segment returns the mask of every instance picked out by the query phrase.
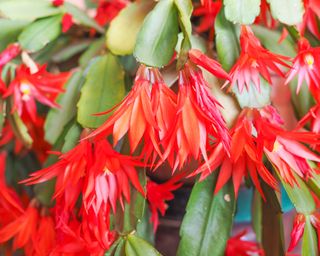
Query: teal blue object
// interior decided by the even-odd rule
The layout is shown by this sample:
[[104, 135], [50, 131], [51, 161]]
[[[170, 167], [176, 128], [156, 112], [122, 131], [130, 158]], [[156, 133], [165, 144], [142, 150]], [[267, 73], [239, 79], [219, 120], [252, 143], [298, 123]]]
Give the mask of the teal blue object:
[[[237, 204], [237, 209], [236, 214], [234, 219], [235, 223], [237, 223], [250, 222], [252, 217], [251, 214], [251, 207], [253, 195], [253, 190], [251, 187], [250, 189], [243, 186], [239, 188], [239, 194]], [[294, 208], [287, 194], [283, 188], [281, 186], [281, 195], [282, 211], [285, 212], [291, 211]]]

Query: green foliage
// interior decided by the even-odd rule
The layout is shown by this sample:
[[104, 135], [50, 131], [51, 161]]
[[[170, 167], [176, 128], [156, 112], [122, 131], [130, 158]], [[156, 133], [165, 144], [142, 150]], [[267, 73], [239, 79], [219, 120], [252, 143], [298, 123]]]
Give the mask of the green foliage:
[[247, 24], [252, 24], [257, 16], [259, 15], [260, 11], [260, 4], [261, 0], [224, 0], [225, 12], [226, 18], [230, 21], [234, 23]]
[[145, 17], [150, 11], [154, 6], [154, 1], [143, 0], [138, 2], [131, 3], [119, 13], [119, 14], [111, 23], [106, 35], [106, 44], [109, 49], [115, 54], [121, 55], [125, 55], [132, 54], [136, 43], [138, 33], [141, 27]]
[[29, 25], [23, 30], [18, 39], [19, 42], [24, 49], [33, 52], [39, 51], [49, 43], [57, 38], [61, 33], [61, 21], [62, 15], [56, 15], [51, 17], [41, 19], [36, 21]]
[[138, 61], [147, 65], [157, 67], [161, 67], [167, 64], [170, 60], [173, 55], [174, 51], [178, 38], [179, 29], [178, 18], [178, 13], [174, 3], [172, 0], [160, 0], [156, 6], [148, 15], [145, 20], [139, 33], [134, 51], [134, 54]]
[[230, 182], [225, 185], [218, 193], [214, 195], [214, 190], [217, 177], [217, 170], [203, 181], [197, 181], [192, 190], [186, 209], [186, 213], [183, 220], [180, 231], [181, 240], [179, 245], [178, 256], [182, 256], [186, 255], [191, 256], [196, 256], [200, 255], [205, 256], [209, 256], [213, 255], [220, 256], [224, 255], [225, 246], [230, 234], [232, 226], [235, 207], [235, 202], [233, 188]]
[[97, 116], [93, 115], [108, 110], [121, 101], [125, 94], [124, 79], [124, 72], [117, 58], [109, 52], [108, 54], [96, 58], [95, 62], [90, 66], [85, 83], [81, 90], [81, 96], [77, 105], [78, 107], [78, 121], [83, 127], [92, 128], [97, 128], [105, 121], [108, 115]]

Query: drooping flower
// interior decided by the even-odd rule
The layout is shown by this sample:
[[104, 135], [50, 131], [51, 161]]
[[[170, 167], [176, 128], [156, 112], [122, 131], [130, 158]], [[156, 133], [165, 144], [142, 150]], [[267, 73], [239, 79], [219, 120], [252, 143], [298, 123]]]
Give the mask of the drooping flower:
[[320, 15], [320, 2], [317, 0], [304, 0], [304, 8], [305, 10], [302, 22], [297, 26], [299, 31], [302, 36], [304, 36], [305, 32], [306, 28], [307, 29], [314, 35], [318, 38], [320, 38], [320, 32], [318, 26], [318, 18]]
[[19, 216], [23, 213], [23, 206], [21, 202], [17, 193], [12, 189], [8, 187], [5, 181], [5, 177], [6, 161], [7, 156], [6, 152], [0, 152], [0, 217], [1, 215], [0, 223], [0, 227], [7, 224], [11, 221]]
[[170, 131], [164, 141], [164, 148], [166, 148], [165, 157], [167, 157], [174, 170], [178, 167], [180, 169], [185, 164], [188, 159], [193, 158], [197, 160], [207, 160], [207, 155], [206, 151], [212, 142], [221, 142], [227, 152], [230, 150], [230, 137], [224, 120], [219, 110], [220, 105], [210, 92], [208, 84], [203, 78], [202, 71], [191, 63], [187, 63], [184, 68], [180, 71], [179, 78], [179, 89], [175, 119]]
[[209, 40], [212, 41], [214, 36], [214, 24], [216, 17], [220, 11], [222, 6], [222, 1], [218, 0], [217, 1], [209, 0], [203, 0], [205, 1], [201, 1], [201, 5], [195, 7], [192, 15], [195, 17], [200, 17], [200, 19], [199, 23], [195, 28], [196, 32], [201, 33], [208, 31], [209, 31]]
[[96, 12], [95, 19], [99, 25], [103, 26], [109, 23], [113, 18], [117, 16], [117, 14], [130, 2], [126, 0], [99, 0], [98, 7]]
[[64, 0], [53, 0], [52, 3], [55, 7], [58, 7], [64, 4]]
[[320, 47], [311, 47], [307, 39], [303, 38], [300, 38], [298, 44], [298, 51], [297, 55], [293, 61], [293, 65], [288, 74], [287, 78], [286, 83], [288, 83], [298, 74], [298, 83], [296, 92], [298, 93], [302, 85], [302, 82], [305, 80], [308, 87], [310, 87], [311, 83], [317, 87], [320, 87], [320, 76], [317, 71], [320, 67]]
[[62, 88], [68, 77], [69, 73], [52, 74], [46, 71], [46, 65], [40, 66], [36, 72], [31, 71], [31, 69], [24, 65], [20, 65], [16, 70], [16, 75], [6, 91], [3, 96], [5, 98], [12, 96], [13, 98], [13, 105], [12, 112], [17, 111], [20, 116], [25, 112], [29, 115], [32, 120], [36, 120], [36, 100], [45, 105], [51, 107], [59, 107], [54, 101], [59, 93], [63, 92]]
[[[201, 165], [195, 173], [201, 173], [200, 180], [203, 180], [220, 166], [220, 171], [214, 193], [216, 193], [225, 185], [228, 180], [232, 178], [232, 180], [236, 197], [237, 197], [240, 185], [245, 176], [250, 176], [251, 179], [254, 185], [263, 197], [264, 197], [262, 189], [260, 184], [259, 177], [270, 186], [275, 189], [277, 189], [277, 183], [275, 179], [267, 169], [262, 162], [263, 148], [263, 134], [261, 134], [253, 124], [253, 116], [257, 113], [253, 110], [243, 110], [238, 119], [235, 125], [231, 130], [231, 154], [229, 158], [224, 151], [221, 144], [214, 147], [208, 159], [208, 164]], [[269, 135], [268, 138], [271, 144], [275, 138]], [[253, 134], [257, 134], [254, 137]]]
[[62, 32], [65, 33], [71, 28], [74, 23], [72, 15], [68, 13], [65, 13], [62, 18]]
[[112, 208], [115, 213], [117, 201], [123, 206], [123, 196], [129, 203], [130, 199], [130, 181], [140, 193], [144, 194], [143, 188], [140, 185], [136, 170], [133, 166], [138, 164], [129, 158], [114, 151], [106, 140], [102, 140], [92, 143], [87, 140], [83, 140], [74, 148], [68, 152], [60, 155], [58, 162], [48, 167], [31, 174], [29, 179], [25, 180], [24, 183], [31, 184], [41, 183], [49, 180], [55, 177], [57, 178], [54, 196], [53, 197], [62, 202], [66, 211], [71, 211], [74, 207], [81, 193], [83, 197], [83, 206], [86, 211], [93, 209], [97, 216], [101, 208], [106, 209]]
[[302, 214], [297, 214], [295, 217], [293, 227], [291, 234], [291, 240], [288, 249], [289, 252], [292, 251], [297, 244], [298, 242], [301, 238], [303, 234], [306, 220], [305, 216]]
[[245, 256], [258, 255], [262, 256], [264, 255], [264, 251], [262, 248], [261, 249], [257, 243], [251, 241], [247, 241], [243, 239], [247, 232], [248, 231], [244, 230], [243, 231], [232, 237], [228, 240], [225, 253], [225, 256], [236, 256], [234, 255], [241, 256]]
[[[293, 185], [296, 183], [294, 173], [306, 180], [314, 174], [314, 170], [309, 165], [308, 160], [319, 162], [320, 158], [315, 154], [304, 146], [302, 143], [312, 144], [319, 143], [319, 136], [313, 133], [307, 132], [286, 131], [281, 126], [280, 118], [272, 107], [270, 106], [260, 110], [254, 109], [244, 109], [239, 116], [237, 121], [231, 132], [232, 141], [231, 146], [231, 156], [227, 157], [220, 144], [213, 148], [207, 164], [203, 164], [194, 174], [201, 173], [201, 181], [220, 166], [219, 175], [215, 189], [215, 193], [219, 191], [228, 180], [232, 178], [235, 194], [237, 195], [241, 182], [246, 175], [249, 175], [254, 185], [264, 198], [258, 177], [259, 177], [271, 187], [277, 189], [277, 181], [265, 166], [262, 160], [263, 155], [266, 155], [268, 159], [276, 168], [279, 174], [288, 184]], [[208, 169], [207, 165], [211, 166]]]
[[57, 228], [57, 240], [56, 245], [52, 252], [54, 256], [55, 255], [77, 255], [84, 256], [88, 255], [95, 256], [103, 256], [106, 250], [108, 250], [116, 238], [116, 233], [109, 230], [110, 227], [109, 214], [105, 212], [100, 212], [98, 216], [93, 215], [84, 211], [81, 215], [81, 219], [76, 218], [73, 214], [69, 219], [63, 219], [63, 221], [59, 220]]
[[[271, 74], [269, 73], [273, 72], [283, 77], [284, 77], [284, 73], [280, 68], [280, 66], [287, 67], [291, 67], [284, 61], [289, 61], [289, 58], [278, 54], [273, 53], [262, 47], [262, 46], [258, 38], [255, 37], [250, 27], [242, 25], [241, 27], [240, 42], [241, 52], [239, 57], [237, 61], [230, 71], [230, 75], [232, 79], [231, 86], [237, 85], [240, 92], [244, 91], [243, 90], [245, 86], [248, 91], [252, 82], [255, 87], [260, 88], [260, 76], [264, 78], [269, 84], [272, 84]], [[225, 86], [226, 85], [230, 82], [226, 82]]]
[[276, 27], [277, 23], [277, 21], [273, 18], [271, 13], [270, 6], [267, 0], [261, 0], [260, 8], [260, 12], [259, 16], [256, 17], [255, 24], [260, 24], [272, 29]]
[[182, 183], [177, 183], [180, 177], [176, 176], [165, 182], [161, 184], [157, 184], [157, 183], [150, 180], [148, 180], [147, 185], [147, 199], [149, 203], [149, 207], [151, 212], [151, 219], [150, 219], [153, 224], [153, 229], [155, 233], [156, 231], [159, 223], [159, 219], [158, 212], [158, 210], [163, 217], [168, 207], [165, 201], [173, 200], [174, 196], [172, 192], [182, 186]]
[[130, 144], [131, 154], [135, 151], [143, 139], [144, 144], [141, 154], [145, 159], [145, 162], [148, 162], [150, 156], [153, 163], [157, 157], [163, 161], [162, 150], [160, 146], [160, 139], [164, 137], [169, 128], [168, 126], [172, 123], [173, 113], [167, 111], [174, 111], [176, 98], [173, 92], [166, 86], [158, 70], [153, 68], [148, 68], [143, 65], [141, 65], [137, 73], [134, 85], [129, 93], [126, 97], [117, 107], [114, 113], [109, 117], [107, 121], [91, 134], [90, 137], [102, 138], [111, 134], [113, 135], [113, 142], [115, 146], [125, 134], [128, 134]]
[[9, 223], [0, 229], [0, 243], [4, 243], [13, 238], [13, 251], [24, 248], [25, 255], [30, 256], [38, 256], [47, 255], [52, 251], [55, 244], [55, 227], [53, 219], [50, 215], [44, 215], [40, 214], [37, 208], [37, 201], [32, 200], [26, 210], [24, 210]]
[[15, 43], [8, 45], [5, 50], [3, 50], [0, 54], [0, 68], [2, 67], [10, 61], [19, 55], [21, 51], [20, 45], [16, 43]]
[[[320, 230], [320, 217], [319, 213], [313, 213], [308, 216], [305, 216], [305, 215], [301, 213], [297, 213], [294, 220], [292, 232], [291, 230], [291, 240], [288, 248], [288, 252], [290, 252], [295, 248], [302, 236], [305, 230], [305, 227], [306, 221], [309, 221], [316, 230], [319, 236]], [[318, 240], [319, 242], [319, 237]]]
[[309, 122], [310, 122], [310, 129], [313, 133], [320, 134], [320, 104], [318, 103], [317, 105], [313, 106], [303, 118], [299, 121], [298, 128], [302, 128], [304, 126]]

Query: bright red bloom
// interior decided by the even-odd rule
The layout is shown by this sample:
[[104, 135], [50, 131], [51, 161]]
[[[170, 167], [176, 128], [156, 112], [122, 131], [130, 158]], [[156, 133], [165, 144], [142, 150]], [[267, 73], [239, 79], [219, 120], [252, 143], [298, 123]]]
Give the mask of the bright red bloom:
[[62, 88], [64, 84], [69, 76], [69, 73], [53, 74], [46, 71], [46, 65], [41, 66], [34, 74], [30, 68], [24, 65], [20, 65], [16, 70], [16, 75], [14, 79], [10, 84], [7, 90], [3, 96], [5, 98], [13, 95], [13, 105], [12, 112], [17, 111], [20, 116], [26, 111], [32, 120], [36, 120], [36, 100], [45, 105], [52, 107], [59, 107], [54, 101], [59, 93], [63, 92]]
[[193, 12], [193, 16], [198, 17], [200, 17], [199, 25], [195, 27], [196, 32], [200, 33], [204, 32], [209, 31], [209, 40], [212, 41], [214, 36], [214, 25], [216, 17], [220, 11], [222, 6], [222, 1], [219, 0], [215, 1], [210, 0], [206, 0], [204, 1], [200, 1], [202, 2], [200, 6], [195, 7]]
[[0, 68], [4, 66], [7, 63], [19, 55], [21, 51], [20, 45], [16, 43], [6, 46], [8, 47], [0, 53]]
[[301, 238], [303, 234], [305, 225], [306, 219], [304, 215], [298, 213], [295, 218], [294, 221], [293, 228], [291, 234], [291, 239], [290, 244], [288, 248], [288, 252], [292, 251], [297, 244], [298, 242]]
[[13, 220], [5, 226], [0, 229], [0, 243], [3, 243], [13, 238], [13, 249], [14, 251], [18, 249], [23, 248], [26, 256], [37, 256], [48, 255], [52, 251], [55, 244], [55, 226], [52, 217], [48, 216], [43, 216], [39, 214], [35, 201], [31, 201], [27, 209], [22, 212]]
[[163, 217], [168, 207], [165, 201], [168, 201], [174, 199], [174, 196], [172, 192], [182, 186], [182, 183], [177, 183], [178, 180], [177, 177], [173, 177], [168, 181], [164, 183], [160, 184], [158, 184], [150, 180], [148, 180], [147, 185], [147, 199], [149, 203], [149, 207], [152, 215], [151, 216], [151, 221], [153, 225], [154, 232], [156, 232], [159, 222], [159, 218], [158, 213], [158, 210]]
[[74, 23], [72, 15], [68, 13], [65, 13], [62, 18], [62, 32], [65, 33], [71, 28]]
[[[284, 62], [289, 60], [289, 58], [278, 54], [275, 54], [262, 47], [260, 41], [254, 35], [250, 27], [242, 25], [241, 28], [240, 40], [241, 52], [239, 57], [237, 61], [230, 71], [230, 75], [232, 79], [231, 86], [237, 85], [240, 92], [242, 92], [245, 86], [248, 91], [252, 83], [260, 90], [260, 75], [270, 84], [272, 84], [272, 81], [270, 72], [274, 72], [284, 78], [284, 74], [281, 70], [279, 66], [290, 67], [290, 66]], [[230, 82], [226, 82], [225, 86], [226, 85]]]
[[318, 19], [320, 16], [320, 2], [317, 0], [304, 0], [304, 8], [305, 10], [302, 23], [298, 25], [298, 27], [299, 31], [302, 36], [305, 34], [305, 30], [308, 29], [314, 35], [318, 38], [320, 38], [320, 32], [318, 26]]
[[226, 71], [224, 71], [220, 63], [210, 58], [204, 54], [199, 50], [195, 49], [191, 49], [188, 55], [191, 61], [192, 62], [197, 65], [202, 67], [218, 78], [227, 80], [231, 81], [231, 78]]
[[317, 104], [309, 110], [309, 111], [299, 122], [298, 128], [302, 128], [304, 126], [309, 122], [310, 122], [310, 129], [313, 133], [320, 134], [320, 104]]
[[246, 241], [242, 239], [245, 235], [246, 233], [246, 229], [228, 240], [225, 253], [225, 256], [236, 256], [234, 255], [241, 256], [245, 256], [258, 255], [262, 256], [265, 255], [263, 249], [261, 249], [257, 243], [249, 241]]
[[133, 162], [129, 157], [123, 156], [113, 150], [106, 140], [102, 140], [92, 143], [84, 139], [74, 148], [68, 152], [60, 155], [58, 162], [46, 168], [31, 174], [31, 178], [24, 181], [24, 183], [33, 184], [44, 182], [56, 177], [57, 178], [54, 198], [62, 202], [66, 211], [71, 211], [74, 207], [77, 200], [82, 191], [84, 209], [88, 211], [92, 208], [97, 215], [101, 208], [106, 209], [112, 208], [115, 213], [117, 201], [123, 206], [123, 196], [129, 203], [130, 199], [130, 191], [129, 180], [141, 194], [145, 194], [141, 186], [134, 166], [138, 163]]
[[58, 7], [64, 4], [64, 0], [53, 0], [52, 3], [54, 6]]
[[277, 190], [277, 183], [275, 179], [264, 165], [262, 159], [263, 154], [265, 154], [284, 180], [292, 186], [296, 182], [293, 173], [298, 174], [301, 178], [307, 179], [313, 175], [314, 171], [308, 163], [308, 160], [319, 162], [320, 158], [300, 143], [301, 142], [310, 144], [319, 143], [319, 137], [313, 133], [305, 132], [290, 132], [286, 131], [281, 127], [280, 118], [272, 107], [269, 106], [261, 110], [251, 109], [247, 109], [243, 110], [231, 132], [232, 139], [231, 148], [231, 158], [227, 157], [223, 152], [221, 143], [214, 148], [208, 160], [209, 170], [206, 164], [200, 167], [195, 173], [201, 173], [201, 181], [220, 166], [221, 166], [219, 175], [215, 190], [215, 193], [219, 191], [228, 180], [232, 178], [236, 196], [243, 177], [248, 173], [254, 184], [264, 198], [258, 177], [260, 176], [268, 185]]
[[259, 16], [256, 17], [255, 24], [260, 24], [272, 29], [275, 28], [278, 22], [273, 18], [271, 13], [270, 6], [267, 0], [261, 0], [260, 8], [260, 12]]
[[1, 215], [0, 223], [0, 227], [7, 224], [22, 214], [24, 210], [19, 198], [18, 194], [12, 189], [8, 187], [5, 181], [5, 174], [6, 160], [7, 154], [4, 152], [0, 152], [0, 217]]
[[[229, 158], [224, 152], [221, 144], [218, 144], [213, 150], [208, 160], [208, 164], [202, 165], [195, 173], [201, 173], [200, 180], [203, 180], [220, 166], [220, 171], [215, 190], [215, 194], [221, 189], [230, 178], [232, 178], [236, 197], [237, 197], [239, 188], [244, 177], [245, 176], [249, 175], [253, 183], [263, 197], [264, 197], [262, 189], [260, 184], [259, 177], [274, 189], [277, 189], [277, 183], [275, 179], [263, 164], [262, 160], [263, 148], [263, 140], [264, 134], [261, 133], [261, 128], [264, 127], [266, 133], [268, 130], [261, 123], [259, 127], [255, 127], [253, 122], [254, 120], [254, 116], [260, 113], [256, 110], [244, 110], [239, 116], [235, 125], [231, 130], [231, 135], [232, 139], [231, 146], [231, 155]], [[268, 133], [267, 136], [271, 143], [275, 138]], [[256, 133], [256, 137], [252, 135]]]
[[96, 14], [95, 19], [99, 25], [103, 26], [110, 22], [113, 18], [117, 16], [120, 11], [130, 2], [126, 0], [99, 0], [99, 2]]
[[179, 170], [191, 156], [197, 160], [201, 160], [200, 154], [207, 161], [207, 155], [206, 150], [210, 145], [211, 142], [221, 142], [228, 153], [230, 146], [230, 137], [224, 120], [219, 110], [220, 105], [210, 92], [208, 84], [203, 78], [202, 71], [198, 68], [187, 63], [182, 71], [180, 71], [179, 78], [179, 89], [177, 106], [175, 120], [167, 137], [164, 141], [164, 148], [166, 148], [165, 156], [169, 158], [169, 161], [175, 171], [178, 166]]
[[288, 74], [287, 78], [286, 83], [288, 83], [298, 74], [298, 84], [296, 92], [298, 93], [301, 87], [303, 80], [305, 80], [309, 88], [312, 82], [318, 89], [320, 86], [320, 76], [317, 71], [320, 67], [320, 47], [314, 47], [316, 48], [311, 47], [307, 39], [301, 38], [298, 43], [298, 51], [297, 55], [293, 61], [293, 65]]
[[57, 228], [57, 243], [53, 251], [53, 255], [78, 255], [85, 256], [89, 255], [94, 256], [103, 256], [108, 249], [115, 240], [116, 236], [115, 232], [109, 230], [110, 227], [109, 214], [105, 212], [100, 212], [99, 216], [95, 216], [89, 213], [83, 212], [80, 221], [74, 215], [69, 219], [64, 219], [59, 221]]
[[160, 138], [163, 138], [169, 128], [168, 126], [172, 123], [173, 113], [167, 113], [175, 108], [175, 104], [176, 98], [174, 94], [164, 83], [158, 70], [153, 68], [148, 68], [143, 65], [141, 65], [137, 73], [134, 85], [129, 93], [123, 101], [117, 106], [117, 110], [109, 117], [107, 121], [90, 135], [90, 137], [95, 136], [99, 139], [113, 133], [113, 140], [114, 146], [127, 133], [129, 138], [131, 153], [135, 151], [139, 143], [144, 139], [144, 146], [141, 154], [145, 159], [147, 163], [151, 154], [153, 162], [158, 156], [164, 161], [160, 147]]

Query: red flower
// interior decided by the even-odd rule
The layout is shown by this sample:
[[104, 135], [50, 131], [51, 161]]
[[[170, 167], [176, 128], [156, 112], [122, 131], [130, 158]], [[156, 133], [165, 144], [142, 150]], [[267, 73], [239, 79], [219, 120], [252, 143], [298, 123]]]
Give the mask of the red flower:
[[74, 24], [72, 15], [68, 14], [70, 13], [65, 13], [62, 18], [62, 32], [65, 33], [71, 28], [73, 24]]
[[66, 211], [71, 211], [74, 207], [77, 200], [82, 191], [84, 209], [87, 211], [93, 209], [97, 216], [101, 208], [106, 209], [112, 208], [115, 213], [117, 201], [123, 206], [123, 197], [130, 202], [130, 191], [129, 180], [138, 191], [144, 194], [143, 188], [141, 186], [135, 169], [132, 165], [138, 165], [128, 157], [123, 156], [113, 150], [106, 140], [102, 140], [92, 143], [84, 139], [74, 148], [68, 152], [60, 155], [58, 162], [46, 168], [31, 174], [29, 179], [23, 181], [29, 185], [47, 181], [55, 177], [57, 178], [54, 198], [62, 202]]
[[58, 7], [64, 4], [64, 0], [53, 0], [52, 3], [54, 6]]
[[81, 220], [79, 220], [73, 216], [69, 219], [64, 219], [57, 227], [57, 242], [55, 247], [53, 251], [53, 255], [78, 255], [85, 256], [89, 255], [96, 256], [103, 256], [106, 250], [108, 250], [111, 245], [115, 240], [116, 237], [114, 232], [109, 231], [109, 226], [110, 226], [108, 213], [102, 212], [99, 213], [99, 217], [92, 217], [93, 215], [88, 214], [85, 212], [83, 212]]
[[273, 18], [270, 10], [270, 6], [267, 0], [261, 0], [260, 9], [260, 13], [257, 17], [255, 21], [255, 24], [259, 24], [264, 25], [269, 28], [274, 29], [276, 26], [278, 22]]
[[7, 46], [7, 48], [0, 53], [0, 68], [2, 67], [10, 61], [20, 54], [21, 50], [19, 44], [15, 43]]
[[318, 102], [318, 104], [311, 108], [309, 111], [299, 122], [298, 128], [301, 128], [310, 121], [310, 129], [313, 133], [318, 134], [320, 134], [320, 105]]
[[220, 11], [222, 6], [222, 1], [218, 0], [216, 1], [208, 0], [204, 0], [198, 7], [194, 8], [193, 15], [193, 16], [198, 17], [200, 17], [199, 25], [195, 27], [196, 32], [200, 33], [204, 32], [209, 31], [209, 40], [212, 41], [214, 36], [214, 24], [216, 17]]
[[[254, 35], [251, 29], [247, 26], [241, 26], [240, 43], [241, 48], [241, 52], [236, 64], [231, 68], [230, 75], [232, 79], [231, 86], [237, 85], [240, 92], [243, 92], [244, 86], [249, 90], [251, 83], [259, 89], [260, 89], [260, 74], [269, 84], [273, 84], [272, 83], [270, 72], [274, 72], [281, 76], [285, 76], [284, 75], [279, 66], [291, 67], [284, 62], [289, 60], [289, 58], [284, 56], [272, 53], [261, 46], [260, 42]], [[227, 81], [225, 85], [229, 83]]]
[[110, 22], [113, 18], [117, 16], [120, 11], [129, 3], [127, 0], [99, 0], [99, 2], [96, 14], [95, 19], [99, 25], [103, 26]]
[[246, 229], [228, 240], [226, 249], [225, 254], [225, 256], [236, 256], [234, 255], [240, 256], [261, 255], [261, 256], [265, 255], [263, 249], [259, 248], [259, 246], [256, 242], [246, 241], [242, 239], [246, 234]]
[[298, 25], [298, 27], [299, 31], [302, 36], [305, 34], [305, 30], [308, 28], [310, 32], [318, 38], [320, 38], [320, 32], [318, 26], [318, 18], [320, 15], [320, 2], [317, 0], [304, 0], [304, 8], [305, 10], [302, 23]]
[[208, 85], [204, 79], [201, 70], [188, 64], [186, 64], [183, 70], [180, 71], [179, 78], [179, 89], [177, 106], [175, 120], [171, 129], [164, 141], [164, 148], [166, 148], [165, 157], [169, 156], [169, 161], [173, 167], [174, 171], [178, 166], [179, 170], [189, 158], [192, 157], [197, 160], [201, 160], [200, 155], [207, 161], [207, 156], [206, 149], [212, 141], [217, 141], [222, 143], [228, 153], [230, 146], [230, 137], [223, 118], [219, 110], [220, 105], [210, 92]]
[[191, 49], [188, 54], [191, 61], [192, 62], [195, 64], [204, 68], [212, 74], [217, 77], [223, 79], [231, 81], [231, 78], [226, 71], [223, 70], [221, 64], [214, 60], [208, 57], [200, 51], [196, 49]]
[[303, 234], [305, 225], [306, 219], [304, 215], [298, 213], [295, 218], [294, 221], [293, 228], [291, 232], [291, 239], [290, 244], [288, 248], [288, 252], [292, 251], [297, 244], [298, 242], [301, 238]]
[[63, 91], [62, 87], [69, 75], [69, 73], [62, 73], [57, 75], [46, 72], [46, 66], [41, 66], [34, 74], [29, 68], [24, 65], [20, 65], [16, 71], [16, 75], [14, 79], [10, 84], [7, 90], [3, 96], [5, 98], [13, 95], [13, 107], [12, 112], [17, 111], [20, 116], [26, 111], [32, 119], [32, 120], [36, 120], [36, 100], [45, 105], [52, 107], [59, 107], [54, 101], [58, 94]]
[[13, 219], [9, 222], [2, 226], [0, 230], [0, 243], [3, 243], [13, 239], [13, 251], [15, 251], [22, 248], [27, 256], [38, 256], [49, 255], [52, 251], [55, 245], [56, 241], [56, 237], [55, 226], [53, 218], [49, 215], [45, 215], [45, 209], [40, 215], [39, 213], [35, 201], [31, 201], [27, 209], [25, 210], [21, 209], [18, 215], [13, 215]]
[[293, 61], [293, 65], [288, 74], [287, 78], [286, 83], [288, 83], [298, 74], [298, 84], [296, 92], [298, 93], [301, 87], [303, 80], [305, 80], [309, 88], [311, 85], [311, 83], [318, 88], [320, 87], [320, 76], [317, 71], [320, 67], [320, 47], [312, 48], [309, 43], [307, 39], [301, 38], [298, 43], [298, 53]]
[[[232, 178], [236, 196], [243, 177], [248, 173], [253, 183], [264, 198], [258, 177], [265, 181], [272, 188], [277, 189], [277, 183], [275, 179], [264, 165], [262, 159], [264, 153], [267, 156], [270, 162], [274, 165], [281, 176], [286, 182], [292, 185], [296, 182], [293, 174], [294, 172], [306, 180], [313, 175], [314, 171], [308, 163], [308, 160], [319, 162], [320, 158], [300, 143], [301, 142], [310, 144], [319, 143], [319, 136], [308, 132], [289, 132], [284, 130], [281, 126], [280, 118], [272, 107], [270, 106], [261, 110], [251, 109], [247, 109], [243, 110], [231, 132], [232, 139], [231, 148], [231, 154], [230, 158], [223, 152], [221, 144], [217, 145], [212, 151], [207, 164], [202, 165], [194, 174], [201, 173], [201, 181], [220, 166], [220, 171], [215, 190], [215, 193], [219, 191], [228, 180]], [[207, 165], [211, 166], [208, 169]]]
[[[249, 175], [253, 183], [264, 199], [263, 191], [260, 184], [259, 177], [274, 189], [277, 189], [277, 183], [275, 179], [263, 164], [262, 160], [263, 148], [263, 142], [264, 136], [269, 138], [271, 145], [275, 138], [272, 134], [263, 134], [268, 132], [263, 123], [256, 127], [253, 122], [255, 118], [252, 118], [260, 113], [256, 110], [252, 110], [246, 109], [240, 114], [236, 123], [231, 132], [232, 141], [231, 144], [231, 156], [229, 157], [223, 152], [221, 144], [217, 145], [213, 150], [208, 160], [208, 164], [200, 167], [198, 169], [195, 173], [201, 173], [200, 180], [203, 180], [220, 166], [220, 171], [215, 190], [215, 194], [221, 189], [230, 178], [232, 178], [236, 197], [237, 197], [239, 188], [244, 177], [244, 176]], [[264, 126], [265, 131], [262, 135], [261, 130]], [[253, 134], [257, 134], [254, 137]]]
[[151, 221], [153, 225], [154, 232], [156, 232], [159, 222], [159, 218], [158, 213], [158, 210], [163, 217], [168, 207], [165, 201], [173, 200], [174, 196], [172, 192], [182, 186], [182, 183], [177, 183], [177, 182], [180, 177], [177, 176], [172, 178], [168, 181], [164, 183], [160, 184], [158, 184], [150, 180], [148, 180], [147, 185], [147, 199], [149, 203], [149, 207], [152, 215], [151, 216]]
[[175, 106], [175, 96], [164, 83], [158, 70], [153, 68], [148, 68], [141, 65], [137, 73], [134, 85], [129, 93], [123, 101], [118, 105], [116, 110], [103, 125], [93, 132], [89, 137], [103, 138], [113, 132], [113, 142], [115, 146], [127, 132], [129, 138], [131, 153], [135, 151], [139, 143], [144, 139], [144, 146], [141, 154], [145, 159], [147, 163], [152, 153], [153, 162], [158, 155], [164, 161], [159, 144], [160, 138], [163, 138], [168, 129], [168, 125], [172, 123], [173, 114], [167, 112], [172, 110]]
[[7, 224], [22, 214], [24, 210], [18, 195], [14, 190], [8, 187], [5, 181], [5, 176], [6, 178], [5, 171], [7, 154], [4, 152], [0, 152], [0, 217], [1, 215], [0, 223], [0, 227]]

